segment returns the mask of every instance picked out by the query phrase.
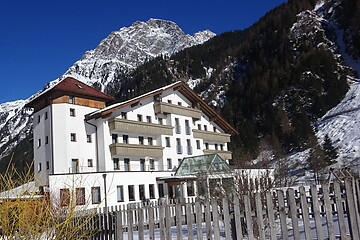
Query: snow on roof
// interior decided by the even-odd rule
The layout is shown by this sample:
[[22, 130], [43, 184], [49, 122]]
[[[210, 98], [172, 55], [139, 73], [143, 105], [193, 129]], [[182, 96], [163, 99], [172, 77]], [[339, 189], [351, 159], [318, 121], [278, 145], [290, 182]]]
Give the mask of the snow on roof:
[[168, 85], [154, 90], [141, 95], [131, 99], [124, 101], [125, 102], [116, 103], [104, 108], [93, 112], [88, 115], [90, 118], [96, 115], [97, 114], [104, 112], [113, 108], [120, 107], [121, 105], [125, 105], [129, 103], [153, 94], [160, 91], [164, 91], [167, 89], [171, 88], [176, 85], [182, 82], [180, 81], [178, 81]]
[[36, 186], [34, 181], [27, 183], [13, 189], [6, 191], [0, 193], [0, 202], [2, 198], [3, 199], [17, 199], [19, 198], [24, 199], [37, 198], [42, 197], [41, 195], [37, 195], [36, 193], [38, 190], [38, 188]]

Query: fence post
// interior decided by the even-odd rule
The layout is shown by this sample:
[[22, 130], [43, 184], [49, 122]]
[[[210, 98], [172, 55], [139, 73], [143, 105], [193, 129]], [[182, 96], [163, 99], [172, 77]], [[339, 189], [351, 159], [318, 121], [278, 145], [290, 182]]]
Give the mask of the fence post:
[[225, 230], [225, 239], [227, 240], [231, 240], [231, 229], [229, 209], [229, 205], [227, 197], [222, 199], [223, 207], [224, 220]]
[[248, 195], [244, 195], [243, 199], [244, 201], [245, 215], [247, 230], [248, 239], [254, 239], [253, 227], [252, 220], [252, 213], [251, 208], [250, 199]]
[[278, 200], [279, 213], [281, 228], [282, 236], [284, 240], [288, 240], [289, 239], [288, 236], [287, 226], [286, 217], [286, 209], [285, 204], [284, 193], [282, 190], [278, 190], [277, 192]]
[[327, 223], [328, 232], [329, 236], [329, 240], [335, 240], [334, 228], [332, 212], [329, 193], [329, 188], [327, 184], [323, 184], [325, 185], [322, 185], [323, 195], [324, 200], [325, 208]]
[[259, 239], [265, 239], [265, 228], [263, 220], [263, 209], [261, 201], [261, 196], [259, 192], [256, 192], [255, 195], [255, 200], [256, 212], [256, 216], [258, 224], [259, 235]]
[[299, 221], [298, 222], [297, 212], [297, 208], [295, 198], [295, 192], [293, 188], [288, 188], [287, 193], [287, 198], [289, 205], [289, 211], [292, 222], [294, 240], [300, 240]]
[[219, 222], [218, 205], [216, 199], [212, 199], [211, 202], [212, 209], [213, 221], [214, 237], [214, 239], [220, 239], [220, 235]]
[[346, 231], [345, 220], [344, 211], [342, 203], [341, 191], [340, 186], [338, 182], [334, 182], [334, 188], [336, 204], [336, 210], [337, 208], [339, 226], [340, 232], [341, 240], [346, 240], [347, 238]]
[[348, 215], [350, 222], [349, 226], [350, 228], [350, 233], [352, 237], [352, 239], [360, 239], [359, 237], [359, 233], [357, 221], [357, 215], [355, 207], [355, 203], [354, 198], [352, 186], [351, 182], [347, 179], [345, 181], [346, 194], [347, 202], [347, 209]]
[[[212, 240], [211, 223], [211, 218], [210, 205], [210, 201], [211, 200], [207, 199], [204, 204], [205, 217], [206, 227], [206, 232], [207, 240]], [[180, 239], [182, 238], [177, 238]]]
[[320, 217], [319, 202], [317, 190], [317, 186], [315, 185], [311, 185], [310, 190], [311, 188], [311, 193], [313, 206], [313, 210], [315, 221], [317, 238], [320, 239], [324, 239], [322, 226], [322, 222]]
[[[243, 239], [242, 230], [240, 207], [239, 198], [235, 195], [233, 199], [234, 205], [234, 215], [235, 221], [236, 239]], [[231, 230], [234, 231], [234, 230], [235, 229]]]
[[128, 205], [127, 203], [127, 211], [126, 209], [127, 216], [127, 220], [128, 234], [128, 238], [129, 240], [133, 240], [133, 210], [134, 210], [129, 203]]
[[123, 234], [122, 217], [122, 209], [120, 205], [119, 207], [119, 211], [116, 212], [116, 226], [115, 230], [116, 228], [115, 239], [117, 239], [122, 240], [123, 238]]
[[202, 240], [203, 236], [202, 238], [202, 216], [201, 205], [199, 199], [197, 199], [195, 203], [196, 220], [197, 232], [197, 238], [198, 240]]
[[269, 222], [270, 234], [271, 240], [275, 240], [277, 239], [275, 225], [274, 209], [273, 202], [273, 197], [271, 192], [267, 191], [266, 194], [266, 203], [267, 211]]

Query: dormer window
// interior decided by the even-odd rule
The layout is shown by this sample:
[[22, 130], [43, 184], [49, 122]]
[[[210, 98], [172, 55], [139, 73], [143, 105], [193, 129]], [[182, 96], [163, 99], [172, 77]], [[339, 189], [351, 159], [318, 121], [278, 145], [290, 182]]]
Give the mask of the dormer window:
[[75, 97], [73, 96], [69, 96], [69, 102], [70, 104], [74, 104], [75, 102]]
[[78, 84], [75, 85], [80, 89], [84, 89], [84, 87], [82, 85]]

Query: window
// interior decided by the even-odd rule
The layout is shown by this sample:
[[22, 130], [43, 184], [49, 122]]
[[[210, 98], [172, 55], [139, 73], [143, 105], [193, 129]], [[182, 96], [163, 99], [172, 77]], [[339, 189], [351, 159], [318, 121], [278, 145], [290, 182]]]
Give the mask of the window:
[[140, 159], [140, 171], [145, 171], [145, 159]]
[[187, 135], [190, 135], [191, 133], [190, 125], [189, 120], [185, 120], [185, 131]]
[[182, 103], [180, 102], [177, 103], [179, 104], [177, 105], [182, 106]]
[[42, 169], [41, 163], [38, 163], [38, 171], [39, 173]]
[[78, 173], [79, 171], [78, 159], [72, 159], [72, 166], [71, 164], [72, 173]]
[[168, 169], [172, 169], [172, 162], [171, 158], [167, 158], [167, 163]]
[[223, 149], [223, 144], [220, 144], [220, 150], [223, 151], [224, 147]]
[[97, 204], [101, 202], [101, 200], [100, 187], [93, 187], [91, 188], [92, 204]]
[[88, 167], [93, 167], [93, 159], [88, 159]]
[[38, 117], [38, 123], [40, 123], [40, 119], [41, 119], [39, 114]]
[[114, 171], [115, 170], [119, 170], [120, 169], [119, 162], [119, 158], [113, 158]]
[[137, 115], [137, 120], [142, 122], [142, 115], [140, 114]]
[[112, 144], [119, 142], [118, 141], [118, 135], [116, 134], [112, 134]]
[[148, 137], [148, 145], [153, 145], [153, 138], [152, 137]]
[[215, 133], [217, 130], [217, 129], [214, 125], [213, 130]]
[[45, 120], [48, 119], [48, 112], [45, 112]]
[[124, 200], [124, 195], [123, 186], [121, 185], [119, 186], [117, 186], [117, 201], [119, 202], [123, 202]]
[[215, 150], [218, 150], [218, 144], [214, 144], [215, 148]]
[[181, 127], [179, 123], [179, 118], [175, 118], [175, 132], [178, 134], [180, 134], [181, 130]]
[[163, 125], [163, 119], [162, 118], [158, 118], [158, 124]]
[[159, 198], [164, 197], [164, 191], [163, 184], [158, 184], [158, 188]]
[[48, 170], [50, 168], [49, 161], [46, 161], [46, 169]]
[[138, 137], [139, 141], [139, 145], [144, 145], [144, 137], [142, 136], [140, 136]]
[[197, 149], [200, 149], [200, 140], [196, 140], [196, 143]]
[[74, 104], [75, 103], [75, 99], [74, 96], [69, 96], [69, 102], [70, 104]]
[[205, 143], [205, 149], [209, 149], [209, 144], [207, 143]]
[[198, 130], [201, 130], [201, 124], [196, 125], [198, 126]]
[[172, 104], [172, 100], [171, 101], [170, 99], [166, 101], [170, 104]]
[[126, 171], [130, 171], [130, 159], [126, 158], [124, 160], [124, 170]]
[[152, 121], [151, 116], [146, 116], [146, 119], [148, 123], [151, 123]]
[[38, 148], [41, 147], [41, 139], [38, 139]]
[[129, 201], [134, 201], [135, 199], [134, 185], [129, 185], [128, 187], [128, 191]]
[[155, 160], [154, 159], [151, 159], [149, 160], [150, 170], [155, 170]]
[[127, 113], [125, 112], [121, 112], [121, 118], [123, 119], [127, 119]]
[[128, 135], [123, 135], [123, 143], [128, 144]]
[[140, 200], [144, 200], [145, 198], [145, 186], [143, 185], [139, 185], [139, 196]]
[[91, 135], [87, 135], [87, 143], [91, 143], [92, 142], [92, 138]]
[[76, 133], [71, 133], [71, 140], [72, 142], [76, 142]]
[[207, 127], [208, 126], [204, 125], [204, 131], [207, 131]]
[[166, 147], [170, 147], [170, 137], [165, 137]]
[[49, 142], [49, 137], [47, 135], [45, 138], [45, 144], [48, 144]]
[[69, 189], [65, 188], [66, 189], [60, 189], [60, 206], [68, 206], [70, 203], [70, 193]]
[[85, 188], [76, 188], [76, 205], [85, 205]]
[[75, 109], [71, 108], [70, 109], [70, 116], [75, 117]]
[[149, 193], [150, 199], [155, 199], [155, 188], [154, 184], [149, 184]]
[[177, 147], [176, 145], [177, 151], [178, 154], [182, 154], [182, 153], [181, 139], [180, 138], [176, 138], [176, 143]]
[[191, 140], [189, 139], [187, 139], [187, 153], [188, 155], [192, 155], [192, 151]]
[[192, 181], [188, 181], [187, 184], [187, 195], [190, 196], [195, 196], [194, 186], [194, 182]]

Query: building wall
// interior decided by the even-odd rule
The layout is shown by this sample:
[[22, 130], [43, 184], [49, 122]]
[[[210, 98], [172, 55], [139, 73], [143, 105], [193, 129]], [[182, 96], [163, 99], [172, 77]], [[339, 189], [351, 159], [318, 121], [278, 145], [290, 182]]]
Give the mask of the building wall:
[[[76, 188], [85, 188], [85, 207], [88, 208], [105, 207], [105, 192], [106, 192], [107, 206], [115, 206], [121, 204], [135, 202], [141, 202], [139, 191], [139, 185], [144, 185], [145, 195], [145, 199], [150, 199], [149, 185], [154, 184], [154, 193], [155, 195], [153, 199], [159, 199], [159, 192], [156, 178], [159, 177], [170, 176], [172, 172], [105, 172], [98, 172], [100, 173], [76, 174], [69, 174], [51, 175], [50, 177], [51, 195], [55, 203], [59, 204], [60, 198], [60, 189], [69, 189], [70, 192], [76, 192]], [[94, 187], [100, 187], [100, 192], [101, 202], [92, 204], [91, 189]], [[123, 186], [123, 191], [124, 201], [118, 201], [117, 192], [117, 186]], [[134, 192], [135, 196], [134, 200], [129, 201], [128, 185], [134, 186]], [[104, 181], [103, 174], [106, 174], [106, 190], [104, 188]], [[164, 186], [164, 194], [167, 194], [167, 190]]]

